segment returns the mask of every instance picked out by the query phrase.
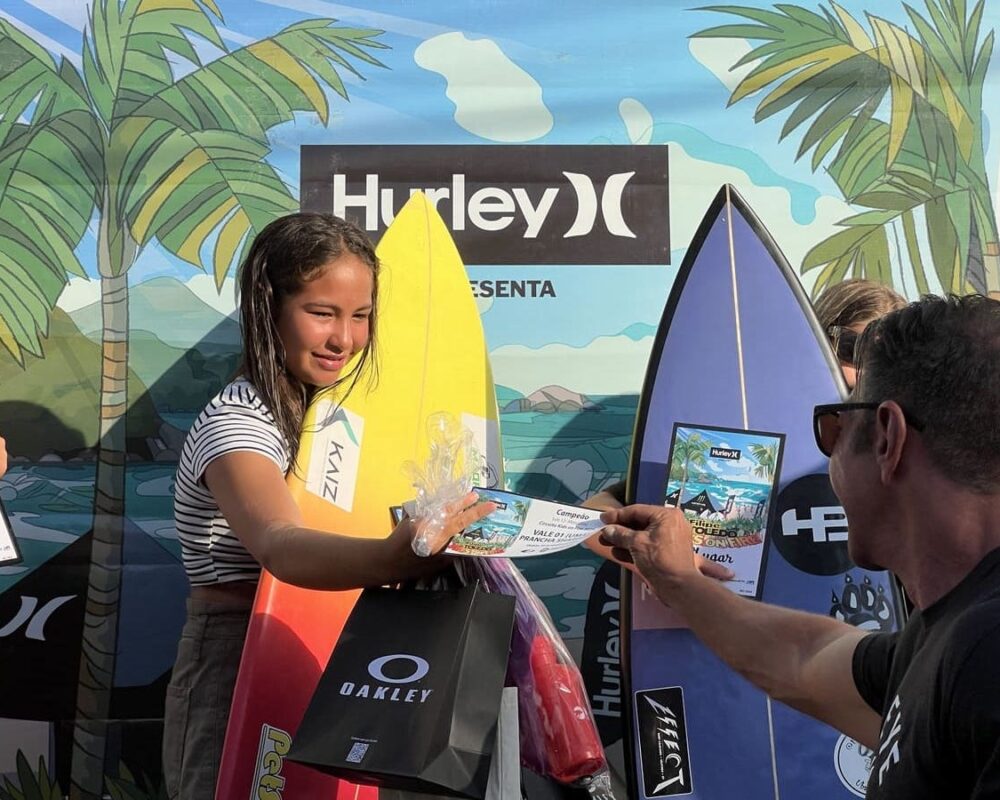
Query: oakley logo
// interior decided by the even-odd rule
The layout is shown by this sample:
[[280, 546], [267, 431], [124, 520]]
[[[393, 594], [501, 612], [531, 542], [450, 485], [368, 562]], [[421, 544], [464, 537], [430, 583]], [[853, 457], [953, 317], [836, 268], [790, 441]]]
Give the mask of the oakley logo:
[[842, 506], [820, 506], [811, 508], [810, 518], [800, 520], [795, 509], [790, 509], [781, 514], [782, 535], [787, 536], [797, 536], [803, 531], [811, 531], [812, 539], [814, 543], [829, 542], [846, 542], [848, 537], [846, 515]]
[[0, 630], [0, 638], [9, 637], [23, 627], [25, 638], [40, 641], [46, 641], [44, 628], [53, 613], [59, 608], [77, 596], [75, 595], [57, 597], [49, 600], [39, 608], [39, 598], [21, 595], [20, 599], [21, 603], [18, 611]]
[[[417, 656], [405, 654], [393, 654], [378, 658], [369, 663], [368, 668], [369, 675], [379, 682], [393, 684], [404, 684], [419, 681], [429, 673], [429, 663], [424, 659]], [[399, 660], [412, 662], [413, 670], [409, 676], [398, 678], [393, 678], [385, 675], [384, 670], [387, 664]]]
[[[439, 212], [448, 219], [454, 231], [465, 231], [468, 225], [481, 231], [500, 231], [506, 229], [519, 217], [525, 224], [522, 239], [536, 239], [545, 225], [556, 198], [566, 187], [549, 186], [534, 201], [525, 187], [484, 186], [468, 194], [465, 173], [452, 174], [446, 186], [412, 187], [407, 194], [406, 198], [422, 190]], [[605, 181], [599, 204], [594, 180], [582, 173], [562, 171], [575, 194], [576, 215], [571, 225], [562, 234], [562, 239], [586, 236], [594, 230], [599, 209], [607, 231], [613, 236], [631, 238], [637, 237], [625, 221], [622, 206], [622, 194], [635, 171], [613, 174]], [[397, 208], [401, 207], [394, 188], [380, 187], [379, 175], [370, 173], [365, 175], [365, 190], [360, 193], [348, 192], [346, 174], [336, 174], [333, 178], [333, 214], [346, 217], [350, 208], [363, 210], [364, 227], [370, 232], [392, 223]]]

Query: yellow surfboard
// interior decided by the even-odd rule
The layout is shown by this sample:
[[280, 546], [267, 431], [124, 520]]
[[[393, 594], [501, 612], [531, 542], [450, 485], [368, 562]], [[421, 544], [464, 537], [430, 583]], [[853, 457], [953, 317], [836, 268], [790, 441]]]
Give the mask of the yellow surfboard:
[[[423, 464], [428, 453], [427, 418], [437, 411], [449, 412], [472, 431], [484, 459], [482, 479], [498, 483], [502, 470], [496, 397], [481, 322], [462, 262], [444, 222], [424, 195], [418, 192], [405, 204], [376, 248], [381, 265], [377, 312], [378, 382], [368, 390], [362, 383], [339, 404], [335, 392], [320, 392], [307, 411], [296, 467], [287, 482], [309, 526], [360, 537], [386, 537], [393, 528], [389, 509], [415, 496], [402, 464], [409, 460]], [[217, 798], [252, 798], [374, 800], [376, 789], [352, 785], [283, 759], [358, 593], [306, 591], [280, 582], [265, 572], [259, 587], [236, 686], [217, 791]]]

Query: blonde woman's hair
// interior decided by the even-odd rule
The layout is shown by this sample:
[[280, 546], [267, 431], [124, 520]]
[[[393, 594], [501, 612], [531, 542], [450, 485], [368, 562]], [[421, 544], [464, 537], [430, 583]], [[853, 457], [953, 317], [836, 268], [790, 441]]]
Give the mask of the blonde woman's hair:
[[905, 306], [908, 302], [890, 287], [871, 280], [855, 278], [825, 288], [814, 303], [815, 312], [823, 328], [830, 335], [831, 329], [847, 327], [860, 323], [866, 323]]

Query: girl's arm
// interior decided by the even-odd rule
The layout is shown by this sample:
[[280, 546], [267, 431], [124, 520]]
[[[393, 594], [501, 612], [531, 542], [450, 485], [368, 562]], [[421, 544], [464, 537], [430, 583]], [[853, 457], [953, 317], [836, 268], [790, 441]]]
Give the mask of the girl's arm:
[[[288, 489], [283, 474], [272, 460], [255, 452], [239, 451], [220, 456], [205, 467], [204, 480], [235, 535], [262, 566], [281, 581], [306, 588], [332, 590], [382, 585], [434, 573], [443, 567], [443, 557], [420, 558], [411, 551], [411, 540], [417, 524], [409, 519], [400, 523], [386, 539], [369, 539], [342, 535], [305, 527], [299, 510]], [[444, 530], [434, 543], [433, 552], [439, 552], [455, 534], [496, 510], [493, 503], [476, 504], [476, 495], [471, 493], [449, 509], [450, 515]]]

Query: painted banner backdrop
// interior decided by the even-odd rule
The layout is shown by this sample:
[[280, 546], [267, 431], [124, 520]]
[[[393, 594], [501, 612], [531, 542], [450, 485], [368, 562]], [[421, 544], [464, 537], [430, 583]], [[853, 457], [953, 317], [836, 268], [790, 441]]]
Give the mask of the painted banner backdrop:
[[[964, 0], [841, 0], [773, 6], [752, 0], [712, 11], [687, 0], [547, 3], [372, 0], [356, 5], [313, 0], [5, 0], [0, 11], [0, 426], [13, 458], [0, 492], [24, 554], [21, 565], [0, 567], [0, 751], [0, 798], [73, 790], [73, 796], [161, 796], [159, 748], [163, 694], [183, 618], [186, 585], [172, 521], [172, 476], [186, 427], [237, 366], [239, 344], [233, 287], [234, 269], [253, 234], [273, 218], [301, 206], [344, 212], [379, 234], [412, 187], [429, 190], [463, 250], [492, 354], [510, 485], [521, 492], [576, 501], [619, 479], [626, 469], [636, 401], [657, 321], [673, 277], [700, 218], [722, 183], [732, 183], [755, 209], [811, 291], [855, 275], [873, 277], [904, 292], [1000, 290], [1000, 249], [994, 200], [1000, 151], [990, 136], [990, 113], [1000, 106], [1000, 68], [991, 57], [998, 7]], [[594, 705], [605, 736], [613, 739], [619, 681], [616, 576], [584, 551], [522, 564], [573, 649], [592, 661]]]

